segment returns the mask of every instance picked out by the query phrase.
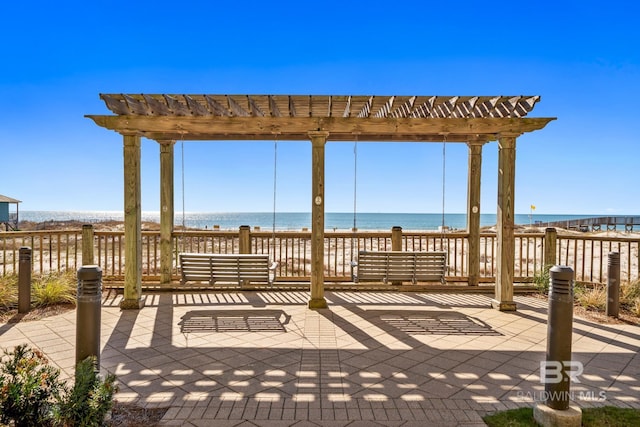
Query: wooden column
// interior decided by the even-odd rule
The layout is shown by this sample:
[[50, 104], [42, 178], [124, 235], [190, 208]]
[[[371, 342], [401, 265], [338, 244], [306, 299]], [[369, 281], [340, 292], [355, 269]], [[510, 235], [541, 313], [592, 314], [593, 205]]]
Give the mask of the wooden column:
[[172, 236], [174, 229], [174, 145], [175, 141], [167, 140], [169, 141], [159, 141], [160, 151], [160, 237], [160, 284], [169, 285], [172, 280], [173, 263]]
[[312, 209], [311, 260], [311, 298], [307, 306], [312, 309], [327, 308], [327, 303], [324, 297], [324, 184], [325, 162], [325, 146], [329, 133], [327, 132], [316, 131], [308, 133], [312, 143]]
[[480, 273], [480, 215], [481, 181], [482, 147], [486, 140], [471, 140], [467, 142], [468, 148], [468, 170], [467, 209], [467, 221], [468, 243], [469, 244], [467, 261], [468, 281], [468, 286], [478, 286]]
[[495, 292], [495, 298], [492, 302], [492, 307], [504, 311], [516, 311], [516, 305], [513, 300], [513, 286], [515, 250], [514, 227], [515, 165], [516, 136], [502, 134], [499, 138], [498, 145], [499, 149], [498, 158], [498, 192], [497, 215], [497, 264]]
[[133, 135], [124, 135], [124, 223], [125, 245], [125, 270], [124, 297], [120, 304], [121, 309], [138, 309], [143, 307], [142, 291], [141, 287], [142, 267], [141, 224], [141, 169], [140, 165], [141, 153], [141, 140], [139, 136]]

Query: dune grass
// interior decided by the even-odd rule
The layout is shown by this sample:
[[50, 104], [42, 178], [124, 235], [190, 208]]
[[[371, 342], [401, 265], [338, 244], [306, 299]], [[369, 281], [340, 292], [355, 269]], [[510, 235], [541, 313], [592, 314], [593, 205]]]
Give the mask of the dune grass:
[[[575, 286], [575, 303], [584, 309], [593, 311], [604, 312], [607, 304], [607, 285], [603, 284], [599, 285], [588, 285], [577, 283]], [[621, 283], [619, 300], [620, 304], [620, 309], [628, 312], [634, 316], [640, 316], [640, 279], [632, 282], [625, 282]]]
[[[65, 272], [55, 273], [32, 277], [31, 300], [33, 307], [46, 307], [61, 304], [74, 304], [76, 299], [76, 277], [74, 271], [63, 271]], [[0, 277], [0, 311], [7, 311], [15, 308], [18, 303], [18, 275], [8, 275]]]
[[76, 299], [76, 290], [77, 286], [75, 272], [68, 270], [60, 273], [53, 273], [41, 276], [35, 280], [32, 285], [32, 296], [33, 304], [37, 307], [44, 307], [57, 304], [74, 304]]
[[8, 275], [4, 276], [0, 276], [0, 310], [7, 310], [16, 305], [18, 301], [18, 279], [17, 275]]

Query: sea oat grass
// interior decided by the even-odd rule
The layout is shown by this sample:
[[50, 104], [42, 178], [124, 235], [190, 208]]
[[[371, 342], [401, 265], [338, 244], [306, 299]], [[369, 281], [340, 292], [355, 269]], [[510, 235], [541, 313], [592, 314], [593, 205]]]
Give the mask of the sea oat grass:
[[69, 271], [58, 273], [53, 273], [42, 276], [34, 281], [32, 285], [32, 298], [36, 307], [41, 307], [59, 304], [74, 304], [76, 299], [76, 280], [73, 272]]
[[17, 304], [18, 298], [18, 279], [17, 275], [9, 275], [5, 276], [0, 276], [0, 310], [6, 310]]
[[640, 317], [640, 298], [639, 298], [635, 300], [634, 304], [629, 307], [629, 311], [635, 316]]
[[581, 285], [575, 287], [575, 300], [578, 305], [588, 310], [604, 310], [606, 306], [607, 298], [605, 286], [599, 285], [595, 285], [591, 287], [589, 286]]
[[620, 289], [620, 303], [623, 305], [632, 306], [638, 301], [640, 301], [640, 279], [635, 281], [622, 283]]

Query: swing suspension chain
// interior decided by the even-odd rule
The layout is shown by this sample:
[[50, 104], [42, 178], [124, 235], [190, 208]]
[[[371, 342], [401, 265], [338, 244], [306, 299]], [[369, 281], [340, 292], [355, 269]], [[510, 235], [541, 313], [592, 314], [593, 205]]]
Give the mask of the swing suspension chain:
[[354, 173], [353, 196], [353, 231], [355, 231], [357, 227], [357, 171], [358, 149], [358, 143], [357, 138], [354, 142]]
[[182, 222], [183, 234], [186, 229], [185, 208], [185, 166], [184, 143], [184, 134], [181, 141], [181, 169], [182, 205]]
[[[444, 248], [445, 236], [444, 237], [445, 229], [445, 198], [446, 166], [446, 151], [447, 135], [445, 134], [443, 139], [442, 150], [442, 216], [441, 223], [440, 244], [441, 250], [445, 250]], [[448, 238], [447, 241], [447, 247], [448, 245]], [[448, 252], [448, 247], [446, 251]]]
[[273, 253], [272, 257], [275, 258], [275, 247], [276, 219], [276, 212], [277, 190], [277, 153], [278, 143], [277, 138], [274, 141], [274, 156], [273, 179], [273, 207], [272, 230], [272, 237]]
[[442, 147], [442, 225], [441, 223], [442, 228], [442, 232], [444, 232], [445, 222], [445, 190], [446, 168], [446, 135], [445, 135]]
[[353, 192], [353, 223], [351, 239], [350, 262], [354, 262], [354, 252], [356, 249], [355, 244], [356, 240], [354, 234], [357, 229], [357, 172], [358, 150], [358, 145], [357, 134], [354, 142], [354, 146], [353, 150], [354, 154], [354, 169]]

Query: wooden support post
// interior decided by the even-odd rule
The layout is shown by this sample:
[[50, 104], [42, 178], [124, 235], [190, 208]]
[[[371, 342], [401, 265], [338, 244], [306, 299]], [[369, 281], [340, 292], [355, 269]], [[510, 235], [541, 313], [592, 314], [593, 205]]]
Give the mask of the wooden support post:
[[481, 181], [482, 147], [486, 141], [482, 139], [468, 141], [468, 178], [467, 201], [467, 220], [468, 244], [469, 244], [467, 261], [468, 281], [468, 286], [478, 286], [480, 273], [480, 215]]
[[492, 307], [504, 311], [516, 311], [516, 305], [513, 299], [513, 288], [515, 245], [514, 231], [515, 161], [516, 137], [512, 135], [500, 135], [498, 143], [499, 148], [498, 157], [498, 192], [497, 215], [497, 253], [495, 297], [492, 301]]
[[311, 247], [311, 299], [309, 300], [308, 307], [314, 309], [327, 308], [327, 303], [324, 297], [324, 184], [325, 162], [325, 146], [329, 133], [327, 132], [318, 131], [308, 132], [312, 143], [312, 224]]
[[92, 224], [83, 224], [82, 229], [82, 265], [95, 265], [94, 256], [94, 228]]
[[161, 207], [160, 212], [160, 281], [161, 285], [168, 285], [172, 282], [173, 262], [172, 238], [174, 227], [174, 141], [170, 140], [166, 141], [159, 141], [160, 151], [160, 203]]
[[549, 268], [556, 265], [556, 259], [557, 237], [557, 231], [554, 227], [550, 227], [545, 229], [544, 247], [544, 264], [543, 268]]
[[251, 254], [251, 246], [250, 225], [243, 225], [239, 227], [239, 254]]
[[141, 219], [141, 169], [140, 165], [141, 153], [141, 137], [136, 135], [124, 135], [124, 223], [125, 245], [125, 268], [124, 297], [120, 304], [121, 309], [141, 309], [144, 305], [141, 286], [142, 270]]

